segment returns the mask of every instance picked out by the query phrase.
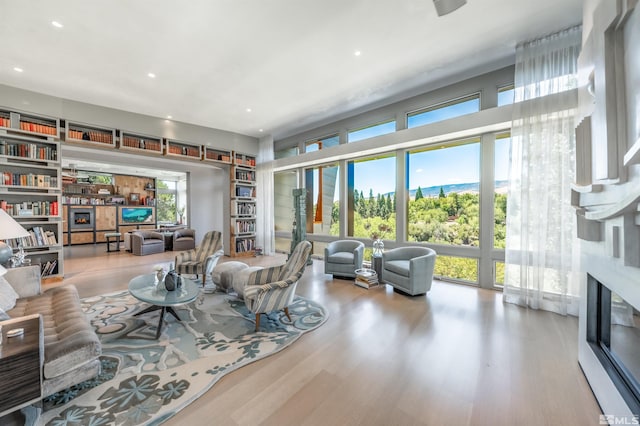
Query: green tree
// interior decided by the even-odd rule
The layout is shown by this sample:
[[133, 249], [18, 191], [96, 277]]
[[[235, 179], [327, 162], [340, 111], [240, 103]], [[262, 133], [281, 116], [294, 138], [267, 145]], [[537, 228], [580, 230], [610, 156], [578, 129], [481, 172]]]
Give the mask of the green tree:
[[[176, 204], [175, 195], [171, 193], [163, 193], [157, 192], [157, 202], [156, 206], [157, 214], [157, 220], [163, 222], [168, 222], [175, 223], [177, 218], [176, 213]], [[158, 189], [168, 189], [168, 187], [162, 180], [157, 180], [156, 184]]]
[[419, 185], [417, 191], [416, 189], [415, 197], [415, 201], [417, 201], [424, 198], [421, 189]]
[[446, 196], [444, 192], [443, 187], [440, 187], [439, 198], [445, 198]]

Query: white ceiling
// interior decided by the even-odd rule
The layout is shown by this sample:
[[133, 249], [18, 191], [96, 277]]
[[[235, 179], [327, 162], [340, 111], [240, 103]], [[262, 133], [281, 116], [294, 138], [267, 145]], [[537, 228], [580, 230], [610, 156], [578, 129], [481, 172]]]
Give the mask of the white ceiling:
[[[70, 99], [160, 117], [170, 115], [176, 120], [259, 137], [268, 133], [280, 138], [387, 99], [409, 97], [416, 88], [426, 88], [452, 75], [469, 75], [496, 67], [493, 63], [511, 64], [516, 43], [582, 22], [582, 0], [473, 0], [449, 15], [438, 18], [431, 0], [133, 0], [20, 0], [0, 0], [0, 83]], [[58, 21], [65, 27], [56, 29], [50, 22]], [[151, 72], [157, 74], [154, 80], [146, 75]]]

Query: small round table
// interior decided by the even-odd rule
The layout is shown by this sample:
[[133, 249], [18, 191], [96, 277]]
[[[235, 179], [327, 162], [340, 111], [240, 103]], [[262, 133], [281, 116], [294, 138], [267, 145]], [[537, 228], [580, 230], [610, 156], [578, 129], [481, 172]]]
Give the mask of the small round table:
[[178, 321], [183, 322], [172, 307], [189, 303], [195, 300], [199, 294], [199, 287], [191, 280], [182, 276], [182, 286], [173, 291], [167, 291], [161, 282], [157, 287], [158, 282], [156, 278], [156, 274], [147, 274], [134, 277], [129, 283], [129, 292], [137, 299], [143, 302], [153, 305], [135, 314], [135, 316], [157, 310], [161, 310], [160, 317], [156, 333], [156, 340], [160, 336], [165, 312], [167, 312], [175, 317]]

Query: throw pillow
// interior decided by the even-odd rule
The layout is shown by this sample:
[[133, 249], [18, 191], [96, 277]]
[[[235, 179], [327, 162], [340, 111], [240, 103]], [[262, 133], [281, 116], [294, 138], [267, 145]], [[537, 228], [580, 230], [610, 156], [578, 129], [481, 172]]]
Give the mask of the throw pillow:
[[4, 277], [0, 277], [0, 309], [7, 311], [11, 309], [16, 305], [16, 301], [19, 296], [12, 287], [9, 283]]

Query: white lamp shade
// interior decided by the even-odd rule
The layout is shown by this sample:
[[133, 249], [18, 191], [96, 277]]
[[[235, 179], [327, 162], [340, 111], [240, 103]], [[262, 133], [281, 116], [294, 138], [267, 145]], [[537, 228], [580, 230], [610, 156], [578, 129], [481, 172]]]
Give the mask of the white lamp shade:
[[22, 237], [26, 237], [30, 235], [24, 227], [23, 227], [16, 221], [5, 211], [0, 208], [0, 240], [4, 240]]

